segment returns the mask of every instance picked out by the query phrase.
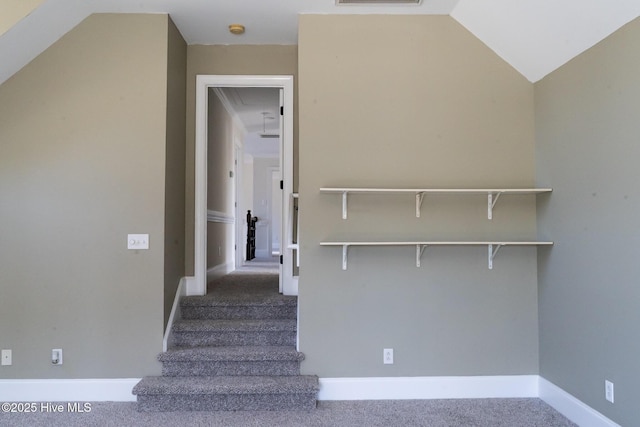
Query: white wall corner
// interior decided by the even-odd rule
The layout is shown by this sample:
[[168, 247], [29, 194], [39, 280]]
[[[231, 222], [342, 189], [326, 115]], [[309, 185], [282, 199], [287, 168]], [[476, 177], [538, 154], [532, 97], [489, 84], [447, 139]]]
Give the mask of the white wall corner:
[[576, 424], [581, 426], [598, 427], [620, 427], [619, 425], [567, 392], [542, 377], [539, 377], [539, 398]]

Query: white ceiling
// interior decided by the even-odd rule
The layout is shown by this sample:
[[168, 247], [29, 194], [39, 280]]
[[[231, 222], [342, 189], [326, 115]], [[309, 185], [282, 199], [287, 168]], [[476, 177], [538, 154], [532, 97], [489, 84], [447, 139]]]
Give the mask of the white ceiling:
[[[640, 0], [423, 0], [421, 5], [375, 6], [336, 5], [333, 0], [74, 0], [46, 0], [42, 5], [15, 25], [0, 37], [0, 84], [91, 13], [102, 12], [143, 13], [169, 13], [189, 44], [296, 44], [298, 19], [299, 14], [439, 14], [452, 16], [528, 79], [535, 82], [640, 15]], [[248, 29], [241, 37], [229, 34], [227, 28], [230, 23], [243, 23]]]
[[624, 25], [640, 15], [640, 0], [461, 0], [451, 15], [470, 31], [532, 82], [539, 80], [574, 57], [593, 46]]
[[[280, 134], [279, 97], [279, 89], [275, 88], [241, 87], [233, 87], [231, 88], [218, 88], [222, 94], [223, 102], [229, 111], [242, 125], [247, 134], [244, 141], [244, 154], [257, 158], [278, 158], [280, 150], [280, 139], [276, 136]], [[216, 96], [212, 90], [209, 96]]]
[[277, 134], [279, 131], [279, 89], [275, 88], [243, 87], [233, 87], [231, 88], [220, 88], [230, 107], [243, 125], [247, 133], [266, 134]]

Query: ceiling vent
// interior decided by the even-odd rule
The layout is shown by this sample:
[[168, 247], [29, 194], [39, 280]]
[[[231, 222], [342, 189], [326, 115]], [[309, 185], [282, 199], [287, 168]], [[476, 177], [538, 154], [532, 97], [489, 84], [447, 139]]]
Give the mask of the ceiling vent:
[[423, 0], [336, 0], [336, 5], [354, 4], [357, 5], [419, 5]]

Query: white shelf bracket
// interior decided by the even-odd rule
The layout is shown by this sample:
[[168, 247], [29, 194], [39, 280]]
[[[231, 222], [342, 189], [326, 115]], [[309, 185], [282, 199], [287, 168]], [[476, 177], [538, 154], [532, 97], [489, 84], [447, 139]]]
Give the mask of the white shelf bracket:
[[342, 219], [347, 219], [347, 198], [348, 192], [344, 191], [342, 194]]
[[422, 245], [418, 244], [417, 246], [416, 244], [416, 267], [420, 267], [421, 265], [421, 259], [425, 249], [426, 249], [427, 245]]
[[347, 270], [347, 261], [349, 245], [343, 245], [342, 248], [342, 270]]
[[423, 201], [425, 192], [419, 192], [417, 193], [416, 194], [416, 218], [420, 218], [421, 214], [421, 208]]
[[495, 245], [496, 246], [495, 250], [493, 249], [494, 245], [489, 243], [488, 248], [488, 268], [491, 269], [493, 268], [493, 261], [498, 252], [503, 245], [499, 244]]
[[[499, 198], [502, 193], [501, 192], [498, 192], [494, 193], [488, 193], [488, 219], [490, 220], [492, 219], [492, 215], [493, 209]], [[495, 193], [495, 197], [494, 199], [494, 195]]]

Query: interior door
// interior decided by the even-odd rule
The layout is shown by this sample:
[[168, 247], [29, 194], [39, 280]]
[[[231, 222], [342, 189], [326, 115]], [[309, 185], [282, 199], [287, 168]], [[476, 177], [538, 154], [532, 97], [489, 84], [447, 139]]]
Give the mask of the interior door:
[[[286, 216], [281, 214], [286, 212], [283, 202], [289, 196], [284, 193], [284, 185], [281, 185], [280, 202], [280, 244], [279, 285], [279, 292], [283, 293], [286, 288], [290, 288], [290, 282], [291, 278], [286, 277], [287, 273], [285, 267], [290, 257], [283, 242], [285, 242], [285, 232], [287, 225], [286, 220]], [[284, 143], [284, 134], [285, 130], [284, 125], [283, 109], [284, 103], [284, 90], [279, 88], [279, 95], [280, 115], [278, 116], [279, 122], [280, 148], [279, 170], [281, 183], [285, 168]], [[275, 199], [271, 203], [276, 204]]]

